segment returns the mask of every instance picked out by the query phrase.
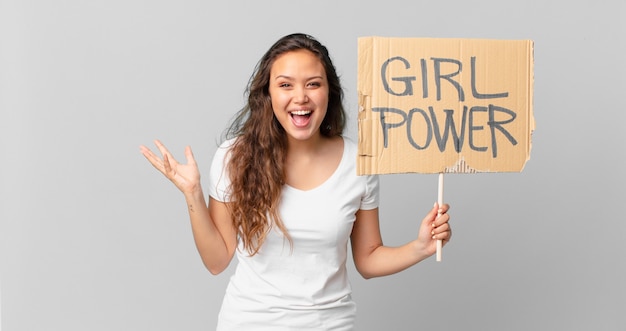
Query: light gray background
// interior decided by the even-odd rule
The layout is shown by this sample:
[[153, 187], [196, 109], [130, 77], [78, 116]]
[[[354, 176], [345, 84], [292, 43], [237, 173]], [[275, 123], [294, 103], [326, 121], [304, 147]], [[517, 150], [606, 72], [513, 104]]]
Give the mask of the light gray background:
[[[535, 113], [537, 122], [531, 159], [522, 173], [447, 175], [444, 199], [450, 203], [455, 240], [443, 251], [443, 263], [430, 259], [402, 274], [364, 281], [349, 264], [358, 313], [358, 330], [622, 330], [626, 329], [625, 202], [625, 46], [625, 1], [287, 1], [195, 1], [101, 0], [29, 1], [5, 0], [0, 2], [0, 190], [1, 322], [3, 331], [34, 330], [212, 330], [232, 266], [216, 278], [205, 271], [194, 247], [182, 195], [141, 156], [137, 147], [159, 137], [180, 159], [185, 145], [191, 144], [205, 176], [220, 135], [235, 111], [242, 106], [244, 88], [257, 60], [276, 39], [291, 32], [305, 32], [314, 35], [329, 47], [344, 83], [350, 117], [348, 136], [355, 137], [357, 36], [385, 36], [531, 39], [535, 41]], [[395, 245], [411, 239], [423, 215], [437, 198], [437, 175], [390, 175], [382, 177], [382, 231], [386, 244]]]

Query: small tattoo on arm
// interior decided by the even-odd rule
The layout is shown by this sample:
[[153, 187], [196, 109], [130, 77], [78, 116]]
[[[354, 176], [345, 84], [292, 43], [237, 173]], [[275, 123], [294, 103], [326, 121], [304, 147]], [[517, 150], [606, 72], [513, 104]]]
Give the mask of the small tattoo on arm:
[[189, 205], [189, 210], [192, 212], [194, 212], [194, 208], [192, 204]]

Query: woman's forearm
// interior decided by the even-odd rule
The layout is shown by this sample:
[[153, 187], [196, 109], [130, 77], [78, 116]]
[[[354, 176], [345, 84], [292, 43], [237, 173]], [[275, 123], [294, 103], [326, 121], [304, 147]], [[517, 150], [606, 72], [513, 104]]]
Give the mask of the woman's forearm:
[[396, 247], [380, 246], [372, 250], [368, 257], [362, 260], [358, 267], [360, 274], [365, 278], [369, 278], [380, 277], [394, 274], [404, 270], [416, 264], [432, 255], [425, 252], [420, 252], [416, 247], [416, 243], [412, 241], [404, 245]]
[[[187, 205], [189, 215], [194, 239], [197, 249], [206, 268], [213, 274], [218, 274], [224, 270], [229, 264], [233, 255], [234, 247], [229, 249], [225, 235], [231, 235], [230, 231], [221, 231], [212, 216], [201, 189], [200, 188], [191, 193], [185, 194], [185, 198]], [[229, 232], [228, 234], [221, 232]]]

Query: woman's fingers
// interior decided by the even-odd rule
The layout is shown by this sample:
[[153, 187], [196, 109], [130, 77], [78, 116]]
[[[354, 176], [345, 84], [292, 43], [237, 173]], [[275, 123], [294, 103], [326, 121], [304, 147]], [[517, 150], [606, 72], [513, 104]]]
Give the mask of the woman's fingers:
[[163, 161], [158, 157], [148, 148], [142, 145], [141, 144], [140, 149], [140, 150], [142, 154], [155, 168], [161, 172], [163, 172]]
[[185, 149], [185, 156], [187, 159], [187, 164], [182, 164], [177, 161], [163, 144], [159, 140], [153, 141], [161, 153], [161, 157], [152, 152], [150, 149], [142, 145], [140, 148], [141, 152], [151, 164], [176, 186], [180, 190], [183, 192], [189, 192], [196, 189], [200, 186], [200, 176], [192, 151], [188, 145]]
[[438, 211], [437, 209], [438, 214], [445, 214], [449, 209], [449, 204], [445, 204], [445, 203], [440, 206], [439, 207], [437, 203], [436, 206], [438, 206]]
[[153, 141], [159, 150], [162, 156], [169, 155], [167, 156], [171, 156], [171, 154], [167, 148], [158, 140]]
[[172, 167], [170, 163], [170, 161], [168, 157], [168, 154], [163, 154], [163, 164], [165, 172], [164, 173], [168, 178], [172, 178], [170, 177], [173, 176], [172, 171]]
[[162, 156], [162, 158], [153, 153], [150, 149], [145, 146], [141, 145], [140, 149], [142, 153], [146, 158], [156, 169], [162, 173], [167, 177], [171, 179], [175, 175], [172, 170], [177, 166], [177, 162], [171, 155], [169, 151], [159, 140], [155, 140], [154, 142]]
[[186, 160], [189, 165], [195, 165], [195, 158], [193, 154], [192, 150], [190, 146], [186, 146], [185, 150], [185, 154]]
[[433, 239], [449, 241], [451, 236], [451, 228], [449, 223], [450, 217], [447, 213], [449, 209], [449, 204], [442, 204], [438, 210], [438, 215], [435, 219], [432, 224], [432, 229], [431, 234]]
[[446, 233], [446, 232], [450, 232], [451, 228], [448, 223], [445, 223], [441, 225], [433, 228], [431, 232], [432, 235], [437, 237], [432, 239], [445, 239], [443, 238]]

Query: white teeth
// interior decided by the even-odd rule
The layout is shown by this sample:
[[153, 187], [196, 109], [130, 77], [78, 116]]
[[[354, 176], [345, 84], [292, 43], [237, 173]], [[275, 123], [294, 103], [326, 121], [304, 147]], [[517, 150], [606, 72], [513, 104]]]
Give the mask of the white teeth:
[[297, 111], [293, 111], [290, 113], [294, 115], [298, 115], [302, 116], [310, 114], [312, 112], [309, 110], [298, 110]]

